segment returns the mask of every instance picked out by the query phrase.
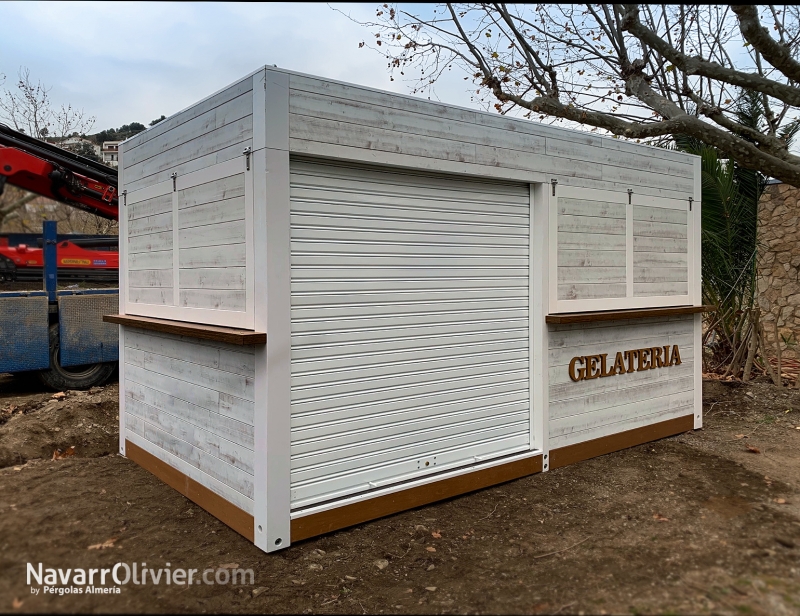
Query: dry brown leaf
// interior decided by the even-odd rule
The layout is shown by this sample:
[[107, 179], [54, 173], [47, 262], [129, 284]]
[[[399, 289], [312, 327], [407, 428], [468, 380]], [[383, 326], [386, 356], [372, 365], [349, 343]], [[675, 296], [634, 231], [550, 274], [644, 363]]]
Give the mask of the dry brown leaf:
[[436, 531], [431, 533], [433, 538], [440, 539], [442, 535], [441, 535], [440, 531]]
[[655, 513], [654, 515], [653, 513], [653, 519], [660, 522], [666, 522], [670, 519], [666, 517], [659, 513]]
[[759, 454], [761, 453], [759, 449], [757, 447], [751, 446], [748, 445], [746, 449], [747, 451], [755, 454]]
[[23, 467], [21, 466], [16, 466], [12, 468], [14, 469], [12, 470], [17, 471], [21, 471]]
[[785, 499], [781, 498], [775, 498], [774, 501], [777, 504], [786, 504], [787, 502]]
[[56, 399], [57, 400], [66, 397], [66, 394], [63, 392], [59, 392], [52, 395], [52, 399]]
[[436, 548], [431, 546], [429, 546], [425, 549], [429, 552], [436, 552]]
[[75, 455], [75, 446], [71, 446], [63, 452], [59, 449], [56, 449], [53, 453], [52, 460], [56, 460], [63, 459], [67, 457]]
[[12, 608], [14, 609], [18, 609], [23, 605], [24, 601], [19, 599], [15, 597], [12, 602]]
[[742, 434], [738, 434], [733, 438], [740, 439], [745, 438], [746, 435]]
[[100, 544], [89, 545], [88, 550], [100, 550], [114, 547], [114, 545], [118, 539], [117, 537], [113, 537]]
[[432, 592], [436, 591], [437, 589], [437, 587], [433, 586], [428, 586], [430, 587], [425, 587], [426, 590]]

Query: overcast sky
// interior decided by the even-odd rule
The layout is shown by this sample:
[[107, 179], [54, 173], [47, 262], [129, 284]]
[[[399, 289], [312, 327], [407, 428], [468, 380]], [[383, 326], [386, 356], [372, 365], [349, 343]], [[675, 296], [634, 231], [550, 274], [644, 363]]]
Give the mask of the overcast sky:
[[[163, 114], [168, 116], [211, 94], [265, 64], [397, 92], [410, 93], [409, 84], [390, 81], [385, 59], [372, 51], [358, 48], [358, 43], [369, 36], [369, 31], [324, 4], [239, 3], [55, 2], [0, 2], [3, 30], [0, 39], [0, 72], [6, 75], [5, 86], [12, 85], [20, 67], [28, 67], [32, 78], [52, 88], [50, 95], [53, 103], [68, 103], [97, 117], [92, 132], [136, 121], [146, 124]], [[437, 85], [439, 99], [457, 105], [472, 106], [463, 80]], [[377, 3], [336, 6], [359, 19], [372, 19]]]

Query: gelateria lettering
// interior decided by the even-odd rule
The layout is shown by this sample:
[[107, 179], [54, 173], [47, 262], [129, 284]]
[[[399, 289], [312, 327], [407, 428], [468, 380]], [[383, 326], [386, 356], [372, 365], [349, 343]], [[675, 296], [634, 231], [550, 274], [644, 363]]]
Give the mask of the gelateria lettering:
[[608, 358], [608, 354], [603, 354], [573, 357], [569, 364], [569, 375], [572, 381], [578, 382], [584, 380], [621, 375], [623, 374], [682, 364], [678, 345], [665, 345], [617, 352], [613, 361]]

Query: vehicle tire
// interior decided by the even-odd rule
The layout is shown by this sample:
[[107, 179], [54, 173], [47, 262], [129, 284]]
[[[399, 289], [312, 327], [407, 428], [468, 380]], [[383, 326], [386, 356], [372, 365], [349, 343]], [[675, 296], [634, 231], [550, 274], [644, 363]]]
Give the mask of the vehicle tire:
[[110, 362], [64, 367], [60, 365], [59, 356], [59, 324], [54, 324], [49, 327], [49, 339], [50, 369], [42, 371], [38, 373], [39, 378], [44, 385], [55, 390], [62, 391], [66, 389], [85, 389], [103, 384], [114, 372], [117, 366], [116, 362]]

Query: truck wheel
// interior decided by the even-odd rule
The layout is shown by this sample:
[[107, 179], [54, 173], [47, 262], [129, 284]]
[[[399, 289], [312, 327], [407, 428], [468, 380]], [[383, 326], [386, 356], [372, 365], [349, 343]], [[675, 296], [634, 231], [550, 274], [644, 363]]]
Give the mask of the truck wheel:
[[59, 356], [59, 329], [58, 324], [53, 324], [49, 328], [50, 369], [39, 372], [39, 377], [43, 384], [50, 388], [60, 391], [67, 389], [85, 389], [103, 384], [113, 374], [117, 363], [111, 362], [65, 367], [60, 365]]

